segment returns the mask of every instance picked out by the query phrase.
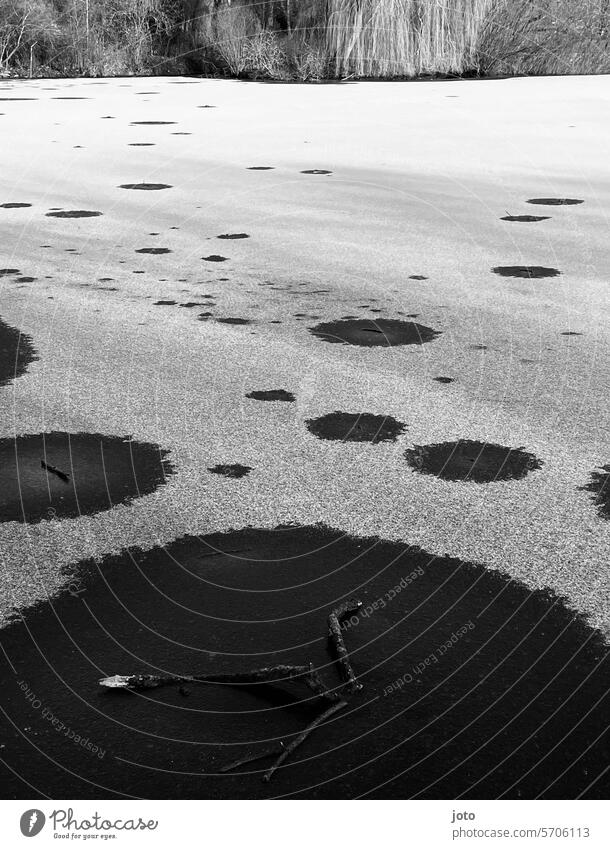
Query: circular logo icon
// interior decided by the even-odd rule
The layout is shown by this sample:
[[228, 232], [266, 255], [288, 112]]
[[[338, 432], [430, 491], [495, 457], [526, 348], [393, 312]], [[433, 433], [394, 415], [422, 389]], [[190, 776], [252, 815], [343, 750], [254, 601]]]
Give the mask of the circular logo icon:
[[27, 837], [32, 837], [37, 835], [40, 833], [44, 826], [46, 818], [44, 813], [38, 809], [29, 809], [22, 814], [20, 821], [20, 828], [23, 835]]

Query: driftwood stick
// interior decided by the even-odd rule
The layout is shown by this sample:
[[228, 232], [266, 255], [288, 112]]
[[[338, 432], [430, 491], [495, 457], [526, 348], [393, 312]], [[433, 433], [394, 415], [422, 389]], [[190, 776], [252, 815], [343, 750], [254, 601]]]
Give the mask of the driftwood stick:
[[335, 657], [340, 676], [346, 684], [349, 693], [363, 688], [358, 682], [355, 673], [351, 665], [348, 652], [342, 635], [341, 622], [347, 616], [358, 612], [363, 603], [358, 600], [350, 599], [340, 605], [332, 611], [328, 618], [329, 638]]
[[263, 781], [268, 783], [275, 772], [293, 751], [306, 740], [309, 735], [321, 724], [332, 715], [347, 706], [347, 702], [340, 700], [329, 707], [313, 721], [285, 747], [283, 751], [268, 771], [264, 774]]
[[169, 676], [147, 675], [116, 675], [99, 680], [101, 686], [112, 689], [145, 690], [180, 683], [227, 684], [231, 685], [240, 684], [248, 685], [266, 683], [277, 683], [288, 680], [302, 680], [316, 695], [332, 701], [339, 701], [339, 696], [326, 688], [312, 664], [306, 666], [288, 665], [281, 665], [234, 673], [210, 673], [198, 675], [175, 675]]
[[224, 766], [219, 770], [223, 773], [228, 772], [241, 766], [281, 754], [282, 754], [284, 747], [283, 743], [281, 741], [279, 745], [272, 748], [261, 753], [243, 757], [232, 762]]
[[54, 474], [58, 477], [65, 482], [69, 482], [69, 475], [57, 468], [52, 465], [47, 463], [41, 458], [41, 467], [45, 470]]

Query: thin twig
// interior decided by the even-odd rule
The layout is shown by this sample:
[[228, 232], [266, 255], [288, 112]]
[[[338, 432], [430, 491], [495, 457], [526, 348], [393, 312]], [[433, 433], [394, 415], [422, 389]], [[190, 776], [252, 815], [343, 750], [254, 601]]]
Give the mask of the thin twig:
[[58, 476], [62, 481], [69, 482], [69, 475], [55, 467], [47, 463], [41, 458], [41, 467], [46, 470]]
[[261, 760], [270, 757], [282, 754], [284, 747], [283, 743], [280, 741], [279, 745], [273, 748], [261, 753], [244, 757], [234, 761], [222, 767], [220, 771], [224, 773], [231, 771], [241, 766]]
[[269, 770], [265, 774], [263, 778], [263, 782], [269, 782], [275, 772], [292, 752], [305, 741], [309, 734], [313, 732], [318, 726], [335, 713], [347, 706], [347, 702], [342, 700], [328, 708], [303, 730], [284, 750]]
[[329, 638], [336, 657], [337, 666], [342, 680], [348, 684], [346, 688], [350, 693], [363, 688], [359, 683], [350, 662], [349, 655], [343, 637], [340, 623], [349, 614], [357, 613], [363, 603], [355, 599], [350, 599], [333, 610], [328, 618]]

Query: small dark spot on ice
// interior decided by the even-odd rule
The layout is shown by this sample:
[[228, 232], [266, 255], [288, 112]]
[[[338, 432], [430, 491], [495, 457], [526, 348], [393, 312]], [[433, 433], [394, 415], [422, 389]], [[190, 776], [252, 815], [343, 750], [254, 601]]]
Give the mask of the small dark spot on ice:
[[250, 392], [246, 394], [246, 397], [256, 400], [265, 401], [271, 401], [292, 402], [296, 400], [294, 394], [283, 389], [276, 389], [274, 390], [259, 390]]
[[473, 344], [468, 347], [473, 350], [487, 350], [489, 346], [482, 344]]
[[421, 275], [410, 275], [408, 279], [416, 280], [420, 280], [420, 281], [429, 279], [428, 278], [428, 277]]
[[236, 240], [245, 239], [249, 238], [249, 235], [245, 233], [236, 233], [232, 234], [224, 234], [217, 236], [218, 239], [227, 240]]
[[494, 273], [500, 276], [506, 277], [530, 279], [537, 279], [555, 277], [559, 276], [561, 273], [558, 269], [539, 266], [499, 266], [492, 269]]
[[311, 169], [307, 170], [304, 170], [299, 173], [305, 174], [320, 175], [329, 175], [333, 173], [332, 171], [321, 169]]
[[118, 187], [125, 189], [138, 190], [159, 190], [171, 188], [172, 186], [167, 184], [157, 183], [136, 183], [132, 184], [123, 184]]
[[208, 104], [204, 104], [197, 107], [198, 108], [206, 109], [209, 108], [216, 108], [216, 106]]
[[177, 302], [173, 300], [160, 300], [156, 302], [155, 301], [153, 305], [176, 305]]
[[212, 473], [222, 475], [231, 478], [241, 478], [249, 474], [252, 469], [253, 468], [239, 464], [219, 464], [213, 467], [208, 467], [208, 471]]
[[78, 210], [64, 210], [55, 212], [54, 211], [46, 213], [46, 217], [67, 218], [87, 218], [100, 216], [104, 213], [98, 211]]
[[441, 376], [433, 378], [433, 380], [442, 384], [449, 384], [455, 381], [454, 380], [454, 379], [448, 377]]
[[582, 491], [588, 491], [594, 495], [594, 502], [598, 507], [600, 515], [606, 519], [610, 519], [610, 464], [600, 467], [600, 470], [596, 470], [592, 472], [590, 482], [586, 485], [579, 488]]
[[9, 203], [4, 203], [0, 204], [0, 208], [10, 209], [25, 208], [33, 206], [29, 203], [7, 202]]
[[389, 416], [383, 416], [366, 413], [349, 413], [336, 411], [318, 418], [306, 420], [305, 424], [312, 434], [323, 440], [328, 440], [350, 442], [369, 442], [375, 444], [384, 441], [394, 441], [405, 430], [406, 425]]
[[136, 250], [135, 252], [141, 254], [159, 255], [171, 253], [172, 252], [169, 248], [159, 247], [149, 247], [145, 248], [141, 248]]
[[206, 257], [202, 257], [201, 259], [208, 262], [222, 262], [227, 261], [228, 258], [220, 255], [216, 255], [214, 254]]
[[220, 323], [234, 325], [247, 325], [252, 323], [251, 319], [247, 319], [238, 317], [229, 317], [225, 318], [220, 318], [216, 320]]
[[434, 475], [445, 480], [484, 483], [524, 478], [530, 471], [541, 469], [542, 463], [535, 456], [521, 448], [512, 448], [494, 444], [470, 440], [457, 440], [459, 441], [427, 445], [416, 445], [404, 453], [410, 466], [421, 473]]
[[37, 278], [29, 276], [23, 276], [16, 279], [20, 282], [26, 283], [33, 282], [37, 280]]
[[20, 273], [20, 269], [6, 268], [0, 268], [0, 277], [9, 276], [15, 275]]
[[582, 336], [583, 334], [579, 332], [570, 331], [566, 331], [561, 333], [562, 336]]
[[508, 214], [500, 219], [504, 221], [515, 222], [538, 222], [546, 220], [551, 220], [549, 216], [520, 215], [512, 215]]
[[263, 171], [274, 170], [274, 166], [252, 166], [247, 168], [247, 170], [259, 171]]
[[137, 121], [131, 122], [131, 125], [148, 125], [146, 126], [155, 125], [172, 125], [178, 122], [172, 121], [168, 121], [150, 120], [148, 121]]
[[556, 206], [571, 205], [578, 205], [584, 203], [584, 201], [580, 199], [568, 198], [534, 198], [527, 201], [530, 204]]
[[129, 143], [128, 146], [140, 146], [138, 147], [145, 146], [155, 146], [155, 143]]

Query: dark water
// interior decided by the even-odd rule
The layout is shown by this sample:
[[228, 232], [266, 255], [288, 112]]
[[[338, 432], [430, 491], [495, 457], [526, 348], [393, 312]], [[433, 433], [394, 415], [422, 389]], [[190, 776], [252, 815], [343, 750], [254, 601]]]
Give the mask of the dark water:
[[323, 440], [336, 440], [350, 442], [369, 442], [374, 444], [385, 441], [396, 441], [397, 437], [406, 430], [406, 425], [389, 416], [383, 416], [366, 413], [349, 413], [336, 411], [314, 419], [306, 420], [305, 424], [312, 434]]
[[128, 438], [91, 433], [52, 432], [0, 439], [0, 522], [13, 521], [35, 523], [47, 519], [90, 515], [154, 492], [174, 470], [166, 459], [167, 453], [155, 444], [135, 442]]
[[[67, 592], [38, 606], [3, 632], [0, 672], [4, 712], [1, 717], [3, 797], [99, 798], [129, 796], [152, 798], [255, 798], [286, 794], [324, 798], [378, 797], [477, 798], [602, 797], [607, 789], [599, 779], [606, 766], [608, 654], [599, 637], [550, 593], [533, 591], [475, 564], [434, 557], [420, 549], [377, 539], [356, 539], [320, 526], [243, 530], [182, 539], [146, 553], [137, 550], [79, 566]], [[362, 612], [343, 633], [363, 690], [351, 698], [347, 709], [315, 732], [268, 784], [260, 782], [265, 762], [248, 767], [239, 775], [219, 773], [223, 764], [296, 735], [321, 709], [300, 685], [289, 683], [256, 687], [189, 685], [135, 693], [101, 692], [97, 680], [110, 674], [234, 672], [280, 663], [313, 663], [330, 687], [339, 683], [327, 646], [327, 614], [342, 599], [357, 596], [364, 602]]]
[[470, 440], [455, 441], [428, 445], [417, 445], [405, 452], [409, 465], [417, 471], [451, 481], [468, 481], [478, 483], [521, 479], [530, 472], [541, 468], [542, 462], [532, 454], [520, 448], [514, 448]]

